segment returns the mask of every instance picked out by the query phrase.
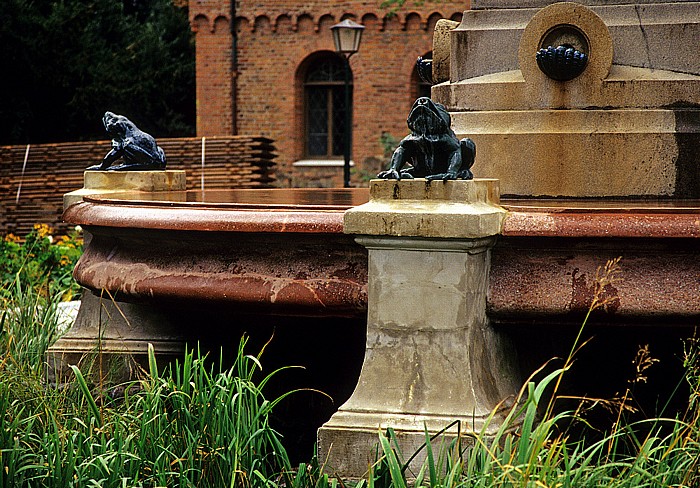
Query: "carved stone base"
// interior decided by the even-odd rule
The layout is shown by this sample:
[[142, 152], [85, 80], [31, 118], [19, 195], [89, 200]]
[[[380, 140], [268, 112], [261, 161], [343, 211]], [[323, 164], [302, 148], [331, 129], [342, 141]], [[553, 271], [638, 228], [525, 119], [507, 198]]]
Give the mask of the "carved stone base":
[[[147, 306], [113, 301], [108, 296], [101, 298], [94, 295], [88, 290], [83, 290], [80, 308], [74, 324], [47, 352], [47, 380], [52, 383], [62, 383], [71, 373], [68, 365], [80, 365], [83, 372], [91, 375], [92, 379], [105, 380], [116, 383], [134, 378], [138, 368], [147, 368], [148, 362], [147, 356], [148, 344], [152, 344], [161, 364], [184, 354], [184, 336], [171, 326], [170, 321], [156, 309]], [[83, 200], [84, 196], [95, 194], [108, 194], [123, 191], [136, 190], [153, 192], [186, 189], [185, 170], [162, 170], [158, 171], [84, 171], [84, 188], [64, 195], [64, 209]], [[85, 247], [89, 245], [93, 235], [85, 231]]]
[[139, 368], [148, 369], [148, 343], [152, 344], [160, 367], [176, 357], [182, 357], [185, 347], [184, 335], [179, 333], [165, 316], [154, 309], [143, 305], [115, 302], [107, 298], [100, 298], [85, 289], [76, 321], [68, 332], [49, 348], [47, 356], [48, 368], [47, 377], [49, 382], [60, 384], [70, 375], [69, 365], [80, 365], [83, 372], [88, 374], [95, 380], [107, 381], [111, 383], [119, 383], [135, 377]]
[[65, 194], [63, 198], [63, 206], [64, 210], [71, 205], [82, 201], [84, 196], [94, 194], [106, 194], [127, 191], [167, 191], [184, 190], [186, 186], [186, 174], [184, 170], [136, 171], [97, 171], [92, 170], [84, 172], [84, 188]]
[[[319, 458], [324, 460], [331, 471], [353, 478], [361, 477], [373, 459], [379, 431], [391, 426], [397, 432], [404, 455], [408, 457], [425, 442], [424, 427], [433, 435], [458, 420], [462, 432], [492, 434], [500, 427], [505, 416], [505, 407], [513, 403], [520, 384], [515, 353], [508, 340], [489, 326], [485, 311], [491, 239], [435, 239], [372, 237], [364, 236], [356, 240], [369, 249], [369, 304], [366, 352], [360, 379], [352, 396], [318, 432]], [[425, 451], [416, 458], [414, 467], [418, 470], [425, 457]], [[456, 436], [458, 427], [452, 426], [448, 436]]]

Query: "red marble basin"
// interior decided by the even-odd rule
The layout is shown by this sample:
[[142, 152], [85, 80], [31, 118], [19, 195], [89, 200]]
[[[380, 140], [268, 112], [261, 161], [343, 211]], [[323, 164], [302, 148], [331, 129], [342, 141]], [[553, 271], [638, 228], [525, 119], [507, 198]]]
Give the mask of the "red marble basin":
[[488, 310], [492, 320], [519, 324], [570, 322], [578, 324], [590, 305], [593, 297], [596, 273], [609, 260], [620, 257], [617, 280], [605, 286], [602, 293], [605, 304], [594, 316], [595, 321], [606, 323], [681, 325], [697, 325], [700, 315], [700, 202], [695, 200], [639, 200], [610, 201], [592, 200], [509, 200], [502, 203], [510, 211], [504, 225], [502, 235], [493, 251]]
[[[259, 189], [253, 190], [212, 190], [202, 192], [128, 193], [89, 197], [64, 212], [65, 221], [82, 226], [94, 236], [74, 272], [79, 283], [96, 291], [104, 288], [124, 300], [187, 300], [191, 302], [224, 302], [253, 312], [324, 316], [363, 316], [366, 312], [367, 252], [342, 232], [343, 210], [368, 201], [368, 189]], [[605, 288], [607, 303], [596, 320], [623, 323], [649, 323], [666, 322], [696, 324], [700, 314], [700, 201], [503, 200], [508, 215], [493, 254], [487, 310], [494, 321], [519, 323], [570, 321], [579, 323], [593, 296], [596, 271], [610, 259], [621, 257], [619, 280]]]
[[314, 316], [358, 316], [366, 313], [367, 259], [365, 250], [342, 232], [343, 211], [368, 200], [367, 189], [301, 190], [275, 190], [210, 190], [205, 192], [129, 193], [85, 197], [85, 201], [67, 209], [63, 218], [68, 222], [80, 225], [93, 236], [73, 273], [82, 285], [95, 291], [105, 289], [122, 301], [155, 301], [221, 302], [236, 305], [241, 311]]

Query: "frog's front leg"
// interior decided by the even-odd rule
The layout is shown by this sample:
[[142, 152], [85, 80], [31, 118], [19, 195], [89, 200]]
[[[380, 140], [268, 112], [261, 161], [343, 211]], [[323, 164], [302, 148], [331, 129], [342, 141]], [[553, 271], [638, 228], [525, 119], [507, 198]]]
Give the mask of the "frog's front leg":
[[377, 176], [377, 178], [384, 179], [392, 179], [401, 180], [402, 178], [407, 179], [411, 179], [414, 177], [406, 172], [401, 170], [405, 165], [409, 156], [408, 152], [404, 146], [402, 141], [392, 155], [390, 166], [388, 170], [380, 172]]
[[164, 160], [158, 151], [154, 154], [148, 150], [136, 144], [127, 144], [124, 149], [124, 163], [115, 167], [111, 168], [118, 171], [121, 170], [144, 170], [161, 169], [164, 164]]
[[96, 170], [103, 171], [108, 169], [113, 162], [120, 158], [123, 154], [123, 149], [118, 145], [113, 144], [113, 148], [105, 155], [101, 164], [94, 165], [85, 169], [88, 170]]

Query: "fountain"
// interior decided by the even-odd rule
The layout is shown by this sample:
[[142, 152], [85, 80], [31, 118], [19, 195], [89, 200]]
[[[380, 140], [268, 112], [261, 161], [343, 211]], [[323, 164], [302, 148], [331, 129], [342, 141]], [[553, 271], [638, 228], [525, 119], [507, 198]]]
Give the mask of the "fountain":
[[[501, 333], [513, 326], [580, 323], [593, 298], [596, 269], [607, 261], [622, 256], [622, 280], [604, 287], [605, 308], [592, 322], [627, 326], [696, 324], [700, 314], [700, 263], [695, 239], [700, 236], [700, 56], [677, 47], [696, 45], [700, 34], [699, 2], [586, 5], [533, 0], [520, 9], [504, 0], [484, 0], [465, 13], [461, 24], [441, 20], [435, 33], [432, 99], [446, 106], [457, 138], [471, 138], [479, 149], [475, 172], [499, 179], [502, 202], [496, 185], [485, 200], [467, 188], [487, 181], [373, 183], [370, 202], [346, 213], [345, 229], [369, 250], [369, 301], [367, 346], [362, 372], [354, 393], [319, 431], [319, 455], [330, 468], [351, 477], [361, 477], [366, 470], [378, 430], [394, 427], [402, 452], [413, 453], [425, 442], [424, 431], [455, 437], [459, 431], [449, 420], [459, 420], [463, 431], [489, 433], [500, 426], [504, 413], [499, 409], [516, 395], [519, 378], [512, 347]], [[485, 224], [485, 218], [499, 202], [507, 211], [501, 226]], [[401, 158], [378, 177], [401, 179]], [[632, 50], [640, 34], [645, 50]], [[480, 240], [500, 233], [497, 244]]]
[[[136, 337], [140, 348], [151, 339], [165, 338], [172, 347], [202, 333], [199, 317], [206, 316], [210, 334], [232, 336], [239, 331], [226, 324], [242, 313], [258, 322], [261, 317], [325, 317], [322, 328], [332, 327], [342, 317], [363, 317], [370, 303], [367, 355], [355, 394], [343, 393], [338, 399], [350, 398], [319, 433], [321, 455], [344, 476], [361, 476], [368, 465], [358, 450], [365, 449], [379, 428], [394, 424], [413, 447], [426, 421], [434, 432], [450, 418], [483, 420], [486, 411], [512, 394], [519, 378], [515, 357], [498, 357], [513, 349], [504, 332], [538, 337], [538, 329], [578, 326], [591, 301], [596, 269], [607, 260], [622, 256], [621, 281], [605, 289], [609, 305], [593, 319], [600, 326], [641, 327], [695, 326], [700, 315], [700, 158], [700, 55], [694, 47], [700, 37], [700, 3], [691, 1], [632, 4], [626, 1], [552, 4], [548, 1], [475, 0], [460, 24], [441, 21], [436, 28], [433, 69], [433, 100], [447, 106], [457, 138], [472, 138], [478, 149], [474, 174], [498, 179], [469, 182], [373, 181], [371, 201], [367, 189], [125, 192], [89, 195], [65, 211], [65, 220], [84, 227], [93, 237], [74, 273], [80, 282], [97, 293], [109, 294], [133, 314], [119, 333]], [[457, 339], [465, 352], [478, 343], [499, 354], [475, 355], [464, 363], [479, 389], [470, 411], [458, 412], [453, 401], [469, 395], [457, 382], [453, 386], [462, 392], [443, 405], [435, 384], [417, 382], [402, 391], [398, 385], [411, 374], [399, 374], [389, 396], [372, 395], [388, 377], [392, 355], [406, 341], [417, 340], [409, 349], [428, 362], [435, 359], [414, 344], [431, 340], [428, 333], [416, 338], [399, 329], [411, 319], [400, 305], [388, 306], [377, 290], [398, 282], [455, 289], [451, 284], [468, 282], [446, 272], [434, 278], [427, 266], [405, 277], [387, 256], [396, 255], [405, 266], [420, 251], [429, 263], [459, 261], [461, 267], [479, 271], [468, 289], [456, 289], [452, 302], [473, 304], [473, 310], [458, 319], [478, 324], [478, 340]], [[405, 309], [418, 310], [423, 293], [408, 296]], [[447, 319], [444, 334], [458, 336]], [[354, 386], [358, 371], [341, 381]], [[396, 346], [382, 350], [391, 334]], [[531, 353], [514, 343], [519, 355]]]

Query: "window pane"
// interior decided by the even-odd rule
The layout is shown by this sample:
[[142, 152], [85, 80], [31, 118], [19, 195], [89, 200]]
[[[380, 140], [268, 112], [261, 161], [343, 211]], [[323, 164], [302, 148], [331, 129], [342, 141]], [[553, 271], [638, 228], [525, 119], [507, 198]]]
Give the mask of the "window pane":
[[337, 156], [342, 156], [344, 152], [345, 131], [346, 127], [345, 120], [346, 115], [345, 98], [345, 94], [344, 87], [335, 87], [332, 91], [333, 108], [332, 117], [332, 127], [333, 135], [332, 140], [333, 142], [332, 155]]
[[344, 84], [345, 76], [345, 60], [338, 56], [332, 55], [319, 60], [309, 68], [305, 80], [305, 116], [306, 130], [305, 155], [309, 157], [342, 157], [344, 150], [345, 116]]
[[308, 138], [308, 156], [314, 156], [325, 157], [327, 154], [327, 134], [310, 134]]
[[328, 96], [326, 88], [309, 87], [307, 91], [307, 154], [310, 156], [327, 156], [328, 152]]

